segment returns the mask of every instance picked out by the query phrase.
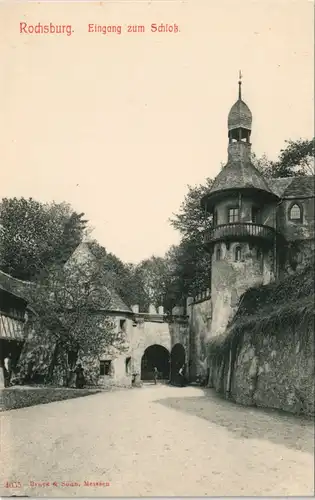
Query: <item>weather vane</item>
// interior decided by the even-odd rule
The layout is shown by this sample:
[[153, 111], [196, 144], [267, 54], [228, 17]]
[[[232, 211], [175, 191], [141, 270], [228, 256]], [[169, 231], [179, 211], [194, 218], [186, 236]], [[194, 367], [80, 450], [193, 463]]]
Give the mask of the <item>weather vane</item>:
[[239, 99], [241, 99], [241, 92], [242, 78], [242, 74], [240, 69], [239, 71], [239, 83], [238, 81], [239, 87]]

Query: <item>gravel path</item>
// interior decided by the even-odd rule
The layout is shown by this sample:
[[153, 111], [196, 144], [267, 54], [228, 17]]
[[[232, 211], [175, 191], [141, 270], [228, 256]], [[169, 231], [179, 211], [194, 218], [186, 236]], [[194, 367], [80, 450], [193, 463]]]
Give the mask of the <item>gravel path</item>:
[[[284, 495], [314, 495], [314, 429], [313, 422], [286, 415], [238, 406], [221, 399], [211, 390], [191, 387], [179, 388], [160, 385], [147, 385], [142, 388], [94, 395], [81, 398], [10, 411], [1, 414], [1, 476], [3, 480], [0, 495], [17, 495], [65, 497], [70, 496], [179, 496]], [[14, 480], [19, 482], [16, 489], [6, 488], [5, 482]], [[39, 486], [39, 482], [49, 484]]]

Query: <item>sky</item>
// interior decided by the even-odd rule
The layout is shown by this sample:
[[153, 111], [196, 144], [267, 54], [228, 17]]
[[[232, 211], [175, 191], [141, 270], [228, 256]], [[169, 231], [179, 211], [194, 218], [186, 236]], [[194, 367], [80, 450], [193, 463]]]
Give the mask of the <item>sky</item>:
[[[139, 1], [128, 0], [107, 2], [0, 2], [0, 54], [3, 70], [0, 79], [1, 102], [0, 107], [1, 197], [32, 197], [43, 202], [69, 202], [75, 211], [84, 212], [94, 230], [91, 236], [124, 261], [137, 262], [153, 255], [163, 255], [171, 245], [179, 242], [179, 235], [167, 221], [183, 202], [188, 185], [202, 184], [208, 176], [214, 178], [227, 158], [227, 118], [229, 110], [237, 98], [239, 69], [243, 75], [243, 98], [253, 113], [252, 149], [258, 156], [264, 154], [274, 160], [287, 139], [310, 138], [314, 135], [314, 19], [312, 2], [304, 0], [235, 0]], [[20, 33], [20, 22], [30, 25], [53, 23], [72, 26], [72, 35], [32, 34]], [[105, 26], [122, 25], [122, 33], [88, 33], [90, 23]], [[178, 25], [178, 33], [152, 33], [150, 23]], [[145, 33], [127, 33], [126, 25], [145, 26]]]

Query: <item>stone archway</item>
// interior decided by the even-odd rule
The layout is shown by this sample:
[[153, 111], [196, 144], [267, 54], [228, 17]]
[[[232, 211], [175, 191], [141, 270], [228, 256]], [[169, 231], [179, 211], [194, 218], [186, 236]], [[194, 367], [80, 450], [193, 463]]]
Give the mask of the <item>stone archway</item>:
[[170, 355], [169, 350], [162, 346], [158, 344], [154, 344], [146, 348], [142, 357], [141, 362], [141, 380], [153, 380], [153, 371], [155, 366], [158, 370], [160, 379], [167, 380], [169, 379], [170, 367]]
[[178, 343], [173, 346], [173, 347], [171, 351], [171, 382], [175, 384], [179, 383], [179, 371], [182, 366], [185, 365], [186, 361], [186, 356], [185, 349], [183, 345], [179, 343]]

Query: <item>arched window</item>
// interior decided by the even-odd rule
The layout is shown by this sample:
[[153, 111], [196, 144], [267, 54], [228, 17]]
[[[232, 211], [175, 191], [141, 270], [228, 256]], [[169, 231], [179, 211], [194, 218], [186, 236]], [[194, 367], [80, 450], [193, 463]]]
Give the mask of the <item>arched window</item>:
[[219, 245], [216, 249], [216, 259], [218, 262], [221, 258], [221, 248]]
[[290, 207], [289, 212], [289, 219], [293, 221], [300, 222], [302, 221], [302, 216], [303, 216], [302, 212], [302, 208], [299, 204], [295, 203]]
[[241, 261], [241, 248], [242, 247], [239, 246], [235, 247], [235, 261]]

